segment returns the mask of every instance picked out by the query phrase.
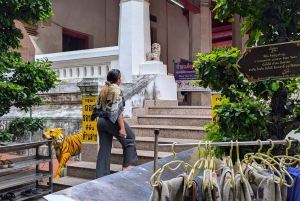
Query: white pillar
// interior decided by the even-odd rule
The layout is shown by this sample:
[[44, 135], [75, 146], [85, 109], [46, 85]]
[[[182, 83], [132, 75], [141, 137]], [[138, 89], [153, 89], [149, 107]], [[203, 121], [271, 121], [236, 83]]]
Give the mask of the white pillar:
[[243, 38], [241, 35], [241, 28], [240, 24], [242, 23], [242, 20], [239, 15], [235, 14], [234, 17], [234, 21], [232, 25], [232, 46], [234, 47], [238, 47], [239, 51], [240, 49], [242, 53], [244, 52], [246, 48], [245, 44], [249, 37], [247, 33]]
[[199, 14], [195, 14], [191, 12], [189, 12], [189, 37], [190, 35], [189, 44], [189, 57], [190, 61], [194, 61], [196, 59], [196, 55], [200, 52], [205, 53], [210, 52], [212, 49], [212, 26], [211, 15], [210, 4], [211, 0], [200, 0], [200, 12]]
[[[210, 6], [211, 4], [211, 0], [200, 0], [200, 13], [198, 14], [189, 13], [189, 56], [190, 61], [195, 61], [199, 52], [204, 54], [210, 52], [212, 49], [212, 23]], [[194, 105], [211, 106], [211, 97], [210, 92], [200, 92], [196, 91], [196, 92], [193, 91], [188, 93], [188, 97], [187, 100], [189, 105], [196, 106]]]
[[191, 12], [189, 12], [189, 59], [190, 61], [194, 61], [196, 59], [196, 55], [200, 52], [201, 52], [201, 43], [200, 39], [201, 31], [201, 18], [200, 14], [195, 14]]
[[109, 70], [112, 70], [108, 68], [107, 65], [100, 65], [101, 69], [100, 73], [101, 71], [101, 77], [105, 77], [106, 79]]
[[149, 0], [121, 0], [120, 5], [120, 10], [119, 33], [119, 46], [120, 50], [119, 59], [119, 68], [122, 74], [122, 78], [124, 82], [132, 82], [132, 75], [139, 75], [139, 64], [146, 62], [146, 52], [151, 51], [150, 32], [150, 27]]

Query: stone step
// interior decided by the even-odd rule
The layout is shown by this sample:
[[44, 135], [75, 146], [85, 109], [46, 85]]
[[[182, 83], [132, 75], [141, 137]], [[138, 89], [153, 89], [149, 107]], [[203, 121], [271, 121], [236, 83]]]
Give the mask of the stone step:
[[134, 132], [135, 132], [136, 136], [145, 137], [153, 137], [154, 135], [154, 129], [158, 129], [160, 130], [159, 137], [162, 138], [168, 138], [189, 139], [195, 139], [200, 141], [202, 139], [206, 137], [206, 134], [203, 128], [199, 126], [179, 126], [159, 125], [132, 125], [131, 127]]
[[[137, 136], [136, 139], [136, 149], [141, 150], [155, 151], [154, 150], [154, 142], [155, 138], [153, 137], [141, 137]], [[199, 143], [199, 140], [189, 139], [185, 139], [167, 138], [163, 138], [159, 137], [158, 142], [160, 144], [172, 144], [173, 142], [182, 143]], [[197, 144], [196, 146], [180, 147], [175, 147], [175, 152], [179, 152], [192, 148], [197, 147]], [[114, 138], [113, 143], [113, 147], [116, 148], [122, 148], [122, 146], [116, 138]], [[165, 152], [171, 152], [171, 147], [158, 147], [158, 151]]]
[[138, 124], [143, 125], [165, 125], [184, 126], [199, 126], [199, 127], [209, 123], [211, 123], [211, 116], [192, 116], [164, 115], [140, 115], [142, 116], [138, 116]]
[[211, 107], [201, 106], [178, 106], [176, 107], [149, 107], [148, 110], [149, 115], [182, 115], [205, 116], [211, 116], [212, 114], [212, 112]]
[[[143, 164], [154, 160], [154, 151], [138, 150], [137, 149], [138, 161], [132, 164], [133, 165], [135, 166]], [[113, 148], [112, 147], [111, 156], [111, 163], [116, 164], [122, 164], [123, 160], [123, 149]], [[170, 152], [158, 152], [158, 158], [163, 158], [172, 155], [172, 153]]]
[[55, 192], [77, 185], [90, 181], [92, 180], [88, 179], [85, 179], [76, 177], [72, 177], [66, 176], [67, 177], [58, 178], [60, 179], [53, 180], [53, 192]]
[[[95, 179], [96, 167], [96, 162], [91, 162], [81, 161], [67, 166], [67, 176], [88, 179], [92, 180]], [[118, 164], [110, 164], [111, 174], [122, 170], [122, 165]]]

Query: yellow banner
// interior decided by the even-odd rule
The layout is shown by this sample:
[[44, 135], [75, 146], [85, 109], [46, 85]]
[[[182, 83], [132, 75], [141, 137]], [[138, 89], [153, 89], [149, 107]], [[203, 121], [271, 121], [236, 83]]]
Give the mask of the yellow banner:
[[98, 134], [97, 129], [97, 119], [96, 119], [93, 121], [91, 121], [91, 117], [93, 109], [94, 106], [97, 100], [97, 96], [90, 96], [88, 97], [83, 97], [82, 100], [82, 126], [83, 138], [83, 142], [90, 142], [97, 143]]
[[213, 94], [212, 97], [212, 121], [215, 122], [216, 122], [216, 114], [213, 109], [215, 109], [213, 108], [217, 105], [221, 105], [221, 102], [220, 101], [224, 98], [226, 97], [224, 95], [223, 98], [221, 94]]

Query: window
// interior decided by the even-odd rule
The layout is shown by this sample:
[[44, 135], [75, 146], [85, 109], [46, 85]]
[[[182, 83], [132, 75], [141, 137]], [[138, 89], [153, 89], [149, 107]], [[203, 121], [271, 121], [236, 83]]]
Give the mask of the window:
[[152, 21], [156, 23], [157, 21], [157, 17], [153, 15], [150, 14], [150, 21]]
[[63, 29], [63, 52], [68, 51], [73, 51], [87, 49], [89, 48], [89, 36], [85, 34], [77, 32], [67, 29]]

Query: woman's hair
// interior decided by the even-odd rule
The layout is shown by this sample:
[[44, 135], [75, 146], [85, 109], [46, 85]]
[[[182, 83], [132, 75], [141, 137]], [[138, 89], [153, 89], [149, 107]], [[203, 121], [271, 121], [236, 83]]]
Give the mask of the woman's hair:
[[101, 97], [102, 105], [105, 106], [106, 104], [107, 96], [108, 92], [108, 88], [110, 84], [115, 83], [116, 83], [119, 78], [121, 78], [121, 74], [119, 70], [117, 69], [113, 69], [109, 71], [107, 75], [107, 81], [106, 81], [104, 86], [101, 91]]
[[109, 71], [107, 75], [107, 81], [111, 83], [113, 83], [117, 82], [117, 81], [121, 76], [121, 74], [119, 70], [117, 69], [113, 69]]

